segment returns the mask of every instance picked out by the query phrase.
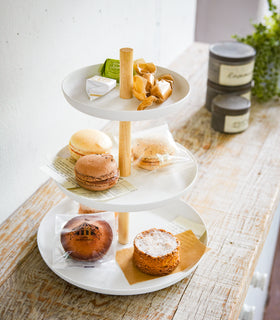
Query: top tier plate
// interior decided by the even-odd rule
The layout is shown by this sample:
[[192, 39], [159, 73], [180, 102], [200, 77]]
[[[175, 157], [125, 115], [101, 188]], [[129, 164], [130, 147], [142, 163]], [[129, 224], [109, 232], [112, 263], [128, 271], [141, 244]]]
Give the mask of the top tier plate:
[[186, 100], [190, 90], [188, 82], [184, 77], [175, 72], [165, 68], [157, 66], [156, 76], [169, 73], [174, 77], [174, 87], [172, 95], [162, 104], [152, 106], [145, 110], [137, 111], [137, 107], [141, 102], [135, 98], [129, 99], [121, 99], [119, 96], [119, 85], [114, 89], [104, 96], [92, 101], [90, 101], [87, 95], [85, 87], [86, 85], [86, 79], [98, 74], [98, 71], [101, 65], [97, 64], [79, 69], [69, 74], [62, 82], [62, 90], [67, 101], [75, 108], [82, 112], [99, 118], [122, 121], [129, 121], [148, 120], [164, 116], [176, 111], [181, 107]]

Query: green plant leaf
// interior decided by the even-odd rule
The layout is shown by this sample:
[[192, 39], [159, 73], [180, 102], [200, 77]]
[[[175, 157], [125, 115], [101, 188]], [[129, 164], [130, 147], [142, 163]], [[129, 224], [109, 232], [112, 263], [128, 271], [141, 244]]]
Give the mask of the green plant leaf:
[[254, 32], [246, 37], [241, 37], [235, 34], [233, 38], [240, 42], [248, 44], [255, 48], [256, 52], [256, 57], [253, 78], [254, 82], [254, 86], [252, 89], [252, 94], [260, 101], [267, 101], [276, 96], [280, 96], [280, 90], [278, 86], [280, 63], [280, 15], [277, 11], [277, 7], [272, 0], [267, 0], [270, 13], [270, 16], [264, 18], [264, 23], [251, 24], [254, 28]]

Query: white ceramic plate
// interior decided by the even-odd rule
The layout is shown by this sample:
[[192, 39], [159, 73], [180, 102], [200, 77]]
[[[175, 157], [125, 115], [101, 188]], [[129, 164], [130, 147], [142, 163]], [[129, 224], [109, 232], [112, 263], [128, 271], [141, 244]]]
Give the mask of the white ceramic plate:
[[112, 120], [127, 121], [148, 120], [168, 115], [181, 107], [186, 100], [190, 90], [187, 80], [182, 76], [175, 72], [165, 68], [157, 66], [156, 76], [169, 73], [174, 77], [174, 87], [172, 95], [162, 104], [149, 107], [150, 108], [142, 111], [137, 111], [137, 107], [141, 102], [135, 98], [129, 99], [121, 99], [119, 96], [119, 85], [114, 89], [104, 96], [92, 101], [90, 101], [87, 95], [85, 87], [86, 85], [86, 79], [91, 77], [99, 73], [100, 64], [97, 64], [79, 69], [69, 74], [62, 82], [62, 90], [67, 101], [75, 108], [84, 113], [100, 118]]
[[[69, 197], [78, 202], [90, 207], [103, 210], [124, 212], [129, 211], [139, 211], [149, 209], [157, 208], [166, 204], [174, 199], [179, 197], [184, 194], [189, 187], [193, 184], [196, 178], [198, 170], [197, 162], [194, 156], [186, 149], [182, 145], [177, 144], [178, 148], [183, 152], [185, 152], [190, 161], [184, 166], [177, 164], [173, 166], [171, 165], [153, 172], [142, 171], [141, 174], [134, 175], [124, 178], [137, 188], [136, 190], [121, 196], [110, 200], [103, 201], [99, 201], [83, 196], [78, 195], [62, 186], [61, 184], [57, 183], [58, 187]], [[64, 152], [64, 148], [56, 155], [59, 155]]]
[[[77, 212], [77, 203], [69, 199], [65, 199], [45, 215], [38, 229], [37, 238], [38, 247], [42, 257], [51, 270], [61, 278], [78, 287], [91, 291], [105, 294], [116, 295], [127, 295], [142, 294], [162, 289], [176, 283], [189, 275], [203, 259], [203, 256], [198, 263], [191, 268], [184, 271], [131, 285], [127, 281], [119, 266], [115, 262], [103, 264], [101, 268], [90, 269], [86, 268], [57, 269], [52, 266], [52, 251], [54, 246], [55, 236], [55, 214], [67, 214]], [[205, 226], [205, 234], [202, 241], [207, 246], [207, 232], [205, 224], [197, 212], [187, 204], [180, 200], [175, 200], [168, 206], [151, 211], [135, 212], [130, 212], [130, 243], [126, 246], [130, 247], [136, 234], [142, 231], [153, 227], [162, 228], [169, 230], [173, 228], [171, 223], [178, 215]], [[118, 245], [118, 249], [125, 247]]]

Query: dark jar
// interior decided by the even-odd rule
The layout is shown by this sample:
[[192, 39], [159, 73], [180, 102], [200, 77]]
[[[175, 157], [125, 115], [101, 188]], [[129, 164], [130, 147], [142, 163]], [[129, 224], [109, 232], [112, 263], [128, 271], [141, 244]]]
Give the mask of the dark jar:
[[252, 81], [254, 66], [256, 52], [254, 48], [246, 44], [238, 42], [232, 41], [225, 42], [216, 43], [210, 46], [209, 53], [208, 75], [208, 79], [213, 82], [225, 86], [240, 86], [248, 83]]
[[249, 100], [251, 100], [251, 82], [247, 84], [240, 86], [230, 87], [232, 86], [222, 86], [214, 83], [209, 80], [208, 79], [207, 86], [207, 90], [205, 107], [211, 112], [211, 108], [212, 100], [218, 95], [234, 95], [243, 97]]
[[247, 99], [239, 96], [217, 95], [212, 102], [212, 114], [211, 125], [214, 130], [224, 133], [239, 133], [247, 129], [249, 124], [249, 119], [251, 102]]

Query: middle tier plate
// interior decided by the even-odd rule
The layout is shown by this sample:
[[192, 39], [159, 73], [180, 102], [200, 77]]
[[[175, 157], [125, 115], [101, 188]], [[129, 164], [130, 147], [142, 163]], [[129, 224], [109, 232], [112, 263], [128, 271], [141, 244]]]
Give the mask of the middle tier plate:
[[[192, 153], [179, 144], [176, 145], [188, 156], [188, 162], [184, 163], [178, 163], [155, 171], [147, 172], [145, 169], [141, 175], [141, 170], [132, 171], [132, 175], [124, 178], [130, 183], [138, 189], [116, 198], [104, 201], [100, 200], [94, 200], [84, 196], [78, 195], [69, 189], [64, 188], [61, 184], [57, 183], [58, 187], [68, 196], [72, 199], [87, 206], [97, 209], [112, 211], [126, 212], [129, 211], [139, 211], [157, 208], [167, 204], [174, 199], [178, 198], [185, 193], [188, 188], [192, 185], [196, 178], [198, 169], [196, 160]], [[61, 150], [56, 156], [60, 156], [65, 153], [66, 147]]]

